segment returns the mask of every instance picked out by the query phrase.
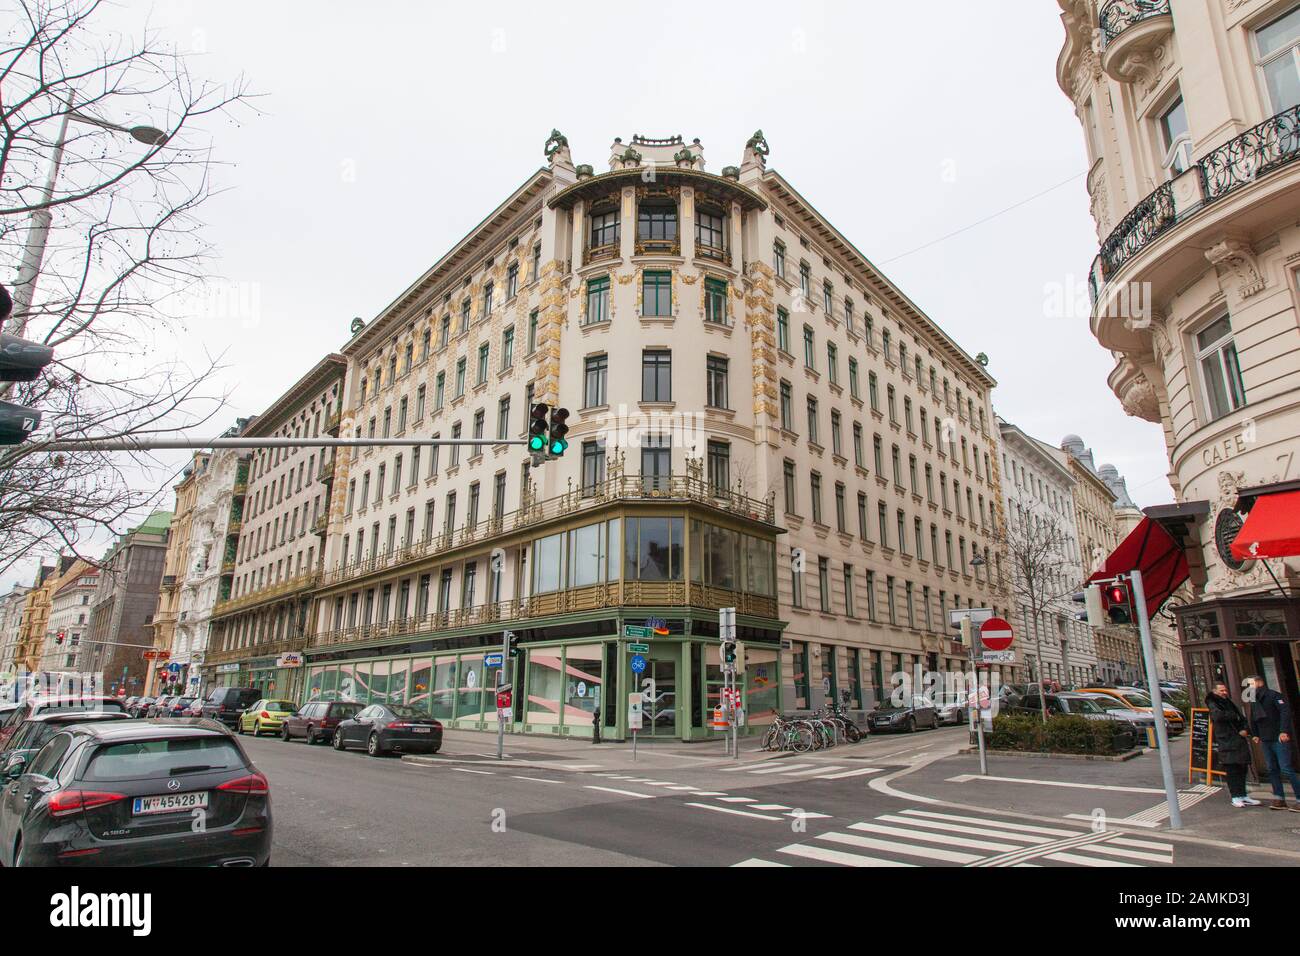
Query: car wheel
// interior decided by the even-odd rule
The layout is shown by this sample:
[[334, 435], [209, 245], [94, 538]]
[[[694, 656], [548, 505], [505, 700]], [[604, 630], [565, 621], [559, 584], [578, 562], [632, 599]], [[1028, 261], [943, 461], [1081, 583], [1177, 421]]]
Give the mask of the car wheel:
[[306, 728], [305, 743], [309, 746], [313, 745], [318, 741], [310, 725]]
[[263, 732], [261, 726], [260, 721], [255, 721], [253, 725], [253, 737], [260, 737]]
[[287, 725], [282, 725], [280, 736], [283, 742], [289, 742], [291, 738]]
[[904, 730], [908, 733], [913, 733], [916, 731], [917, 727], [916, 721], [914, 716], [909, 716], [905, 723]]
[[21, 834], [16, 842], [14, 851], [13, 866], [17, 868], [24, 866], [23, 853], [23, 844]]
[[344, 751], [346, 748], [342, 734], [336, 730], [332, 742], [333, 748], [338, 751]]
[[375, 757], [382, 756], [383, 751], [380, 745], [379, 738], [377, 733], [372, 732], [367, 741], [367, 752], [370, 756]]

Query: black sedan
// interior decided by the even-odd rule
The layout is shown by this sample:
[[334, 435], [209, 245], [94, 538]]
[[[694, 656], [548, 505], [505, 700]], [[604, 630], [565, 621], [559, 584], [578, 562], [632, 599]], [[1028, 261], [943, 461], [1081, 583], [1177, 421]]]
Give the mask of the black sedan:
[[29, 763], [7, 769], [0, 797], [0, 862], [7, 866], [89, 865], [96, 866], [187, 865], [266, 866], [273, 837], [269, 785], [228, 730], [208, 720], [166, 718], [154, 721], [106, 721], [74, 724], [55, 734]]
[[930, 700], [917, 694], [912, 699], [909, 707], [905, 701], [901, 702], [887, 700], [875, 709], [870, 715], [868, 723], [871, 733], [902, 731], [913, 732], [921, 727], [936, 728], [940, 726], [940, 716], [938, 710]]
[[391, 752], [433, 754], [439, 751], [442, 741], [442, 724], [418, 709], [404, 705], [371, 704], [352, 717], [339, 722], [332, 741], [336, 750], [344, 750], [351, 746], [363, 746], [371, 756], [380, 756]]

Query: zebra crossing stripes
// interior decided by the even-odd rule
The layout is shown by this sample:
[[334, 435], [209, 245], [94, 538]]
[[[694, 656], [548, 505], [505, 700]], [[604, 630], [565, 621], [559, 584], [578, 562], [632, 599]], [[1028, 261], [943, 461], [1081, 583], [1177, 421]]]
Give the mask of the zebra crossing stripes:
[[774, 861], [754, 856], [736, 865], [750, 866], [811, 864], [865, 867], [942, 865], [972, 867], [1011, 867], [1058, 865], [1088, 867], [1138, 867], [1173, 864], [1173, 844], [1136, 838], [1123, 831], [1096, 831], [1028, 823], [1001, 817], [916, 809], [906, 809], [817, 834], [802, 842], [776, 848]]
[[772, 775], [809, 779], [836, 780], [882, 772], [883, 768], [865, 767], [851, 768], [846, 765], [842, 765], [814, 762], [797, 762], [777, 759], [763, 762], [757, 766], [750, 765], [722, 768], [721, 773], [742, 773], [755, 776]]

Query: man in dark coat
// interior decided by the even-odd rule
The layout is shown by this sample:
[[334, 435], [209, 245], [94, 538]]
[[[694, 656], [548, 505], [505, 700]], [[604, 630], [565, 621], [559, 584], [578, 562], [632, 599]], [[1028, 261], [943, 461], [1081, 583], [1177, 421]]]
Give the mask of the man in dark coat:
[[1226, 776], [1232, 806], [1240, 808], [1261, 805], [1259, 801], [1247, 796], [1246, 775], [1251, 758], [1247, 720], [1232, 698], [1226, 684], [1218, 683], [1207, 697], [1206, 701], [1212, 726], [1214, 748], [1212, 764], [1222, 768]]
[[1277, 691], [1267, 687], [1262, 677], [1250, 677], [1254, 690], [1254, 699], [1251, 709], [1251, 728], [1254, 741], [1260, 745], [1265, 755], [1274, 797], [1270, 809], [1300, 812], [1300, 805], [1286, 803], [1284, 781], [1290, 781], [1297, 801], [1300, 801], [1300, 778], [1291, 766], [1291, 713], [1287, 701]]

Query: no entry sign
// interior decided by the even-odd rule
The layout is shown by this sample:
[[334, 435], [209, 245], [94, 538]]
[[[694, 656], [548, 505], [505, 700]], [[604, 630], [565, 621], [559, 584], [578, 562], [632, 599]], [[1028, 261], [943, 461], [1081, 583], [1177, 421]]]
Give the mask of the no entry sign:
[[980, 639], [984, 648], [995, 651], [1003, 651], [1008, 649], [1013, 642], [1014, 636], [1012, 628], [1009, 622], [999, 617], [993, 617], [980, 625]]

